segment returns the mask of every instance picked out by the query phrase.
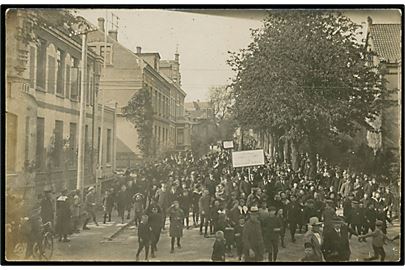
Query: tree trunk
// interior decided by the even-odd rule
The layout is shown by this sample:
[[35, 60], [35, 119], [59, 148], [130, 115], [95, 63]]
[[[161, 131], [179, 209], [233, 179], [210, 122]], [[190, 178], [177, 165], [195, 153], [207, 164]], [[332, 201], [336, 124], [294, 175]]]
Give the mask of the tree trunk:
[[292, 167], [294, 171], [297, 171], [299, 167], [298, 153], [297, 144], [298, 143], [293, 140], [291, 140], [291, 159]]
[[289, 141], [287, 138], [284, 140], [283, 147], [283, 160], [285, 163], [289, 163], [290, 159], [289, 161]]
[[311, 165], [310, 172], [310, 176], [312, 179], [315, 175], [316, 171], [316, 155], [314, 146], [314, 142], [309, 139], [308, 141], [308, 145], [309, 153], [308, 151], [310, 163]]

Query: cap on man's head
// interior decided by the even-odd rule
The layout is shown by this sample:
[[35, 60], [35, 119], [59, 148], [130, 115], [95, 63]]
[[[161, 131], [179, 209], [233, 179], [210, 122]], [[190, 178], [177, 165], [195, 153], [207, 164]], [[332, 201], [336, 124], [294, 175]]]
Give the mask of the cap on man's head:
[[253, 213], [258, 212], [258, 210], [259, 210], [257, 206], [253, 206], [250, 208], [250, 212], [251, 212]]

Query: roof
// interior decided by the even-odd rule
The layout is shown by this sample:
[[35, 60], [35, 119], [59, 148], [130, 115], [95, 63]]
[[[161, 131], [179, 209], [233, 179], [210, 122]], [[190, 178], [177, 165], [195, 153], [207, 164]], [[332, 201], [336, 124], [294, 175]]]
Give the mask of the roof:
[[370, 27], [370, 36], [373, 42], [374, 46], [374, 50], [378, 55], [379, 57], [384, 59], [389, 62], [396, 62], [400, 61], [401, 57], [401, 24], [372, 24]]
[[194, 111], [198, 109], [195, 107], [198, 107], [200, 111], [201, 110], [207, 109], [211, 107], [209, 101], [195, 101], [191, 102], [188, 102], [184, 103], [185, 109], [187, 111]]

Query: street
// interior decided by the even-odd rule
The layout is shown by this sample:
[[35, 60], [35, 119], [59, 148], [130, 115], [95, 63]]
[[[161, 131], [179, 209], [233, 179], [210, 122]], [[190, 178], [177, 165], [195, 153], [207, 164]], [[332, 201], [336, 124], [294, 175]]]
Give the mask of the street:
[[[105, 224], [101, 224], [97, 227], [93, 224], [89, 225], [91, 230], [72, 235], [70, 243], [64, 243], [55, 241], [55, 250], [51, 261], [127, 261], [134, 262], [136, 253], [138, 246], [136, 226], [130, 226], [119, 234], [111, 241], [105, 238], [113, 234], [121, 225], [114, 222]], [[182, 239], [182, 249], [176, 249], [174, 254], [170, 254], [170, 240], [167, 229], [162, 232], [157, 251], [156, 258], [150, 258], [149, 262], [184, 261], [210, 261], [214, 239], [213, 237], [205, 238], [200, 235], [198, 228], [190, 228], [190, 230], [184, 230], [184, 235]], [[279, 247], [278, 261], [283, 262], [299, 261], [304, 256], [303, 239], [304, 234], [297, 234], [295, 243], [291, 242], [288, 233], [286, 233], [286, 248]], [[369, 256], [369, 252], [372, 252], [371, 239], [366, 243], [358, 242], [357, 237], [353, 236], [350, 242], [352, 254], [351, 261], [360, 261]], [[395, 261], [399, 256], [399, 242], [397, 239], [394, 243], [389, 243], [384, 247], [387, 254], [386, 261]], [[400, 231], [400, 227], [398, 221], [388, 228], [388, 235], [392, 236], [397, 235]], [[236, 256], [225, 258], [229, 262], [237, 262]], [[140, 256], [140, 261], [144, 260], [144, 251]]]

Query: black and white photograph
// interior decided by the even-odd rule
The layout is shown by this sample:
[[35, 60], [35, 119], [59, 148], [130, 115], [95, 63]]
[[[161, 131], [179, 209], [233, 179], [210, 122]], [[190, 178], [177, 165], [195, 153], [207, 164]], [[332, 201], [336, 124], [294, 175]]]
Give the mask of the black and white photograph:
[[3, 167], [2, 190], [3, 264], [84, 262], [146, 264], [168, 263], [227, 264], [403, 264], [403, 214], [402, 143], [403, 5], [354, 7], [274, 6], [242, 7], [186, 6], [6, 6], [2, 5], [3, 85]]

